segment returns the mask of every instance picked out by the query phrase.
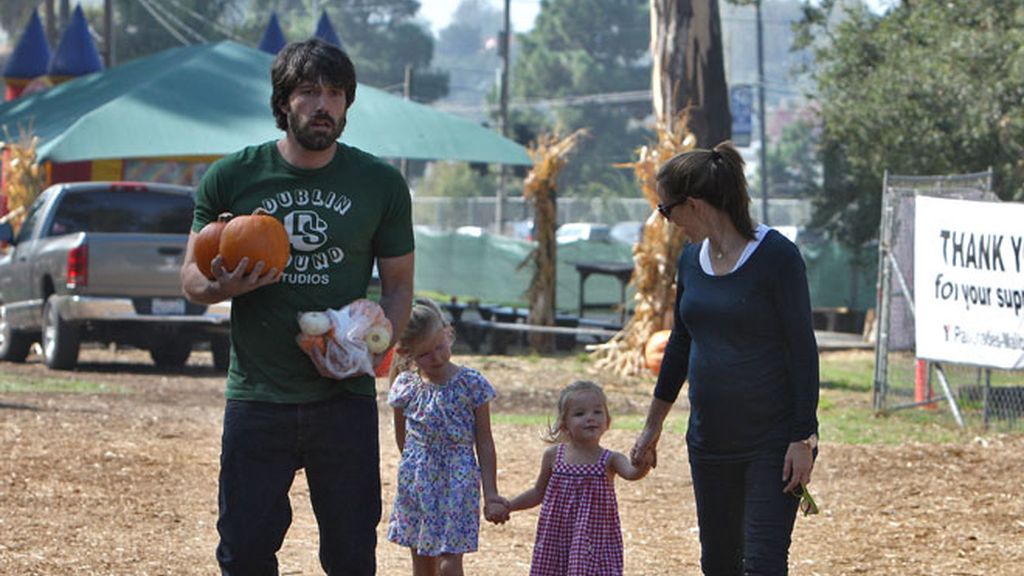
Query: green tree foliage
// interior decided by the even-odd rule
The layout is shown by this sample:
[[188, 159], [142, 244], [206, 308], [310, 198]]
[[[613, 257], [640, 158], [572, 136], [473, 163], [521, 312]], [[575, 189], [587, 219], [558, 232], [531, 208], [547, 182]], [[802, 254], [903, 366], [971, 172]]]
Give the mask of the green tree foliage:
[[[113, 0], [116, 36], [114, 41], [115, 63], [122, 63], [172, 48], [184, 45], [183, 40], [189, 44], [203, 41], [218, 41], [226, 38], [225, 27], [217, 27], [213, 24], [231, 20], [234, 0], [176, 0], [175, 4], [164, 1], [143, 3], [136, 0]], [[91, 28], [102, 31], [102, 7], [88, 13]]]
[[877, 235], [883, 173], [923, 175], [982, 171], [991, 166], [995, 172], [996, 191], [1003, 199], [1021, 198], [1024, 181], [1024, 35], [1024, 5], [1002, 0], [977, 0], [970, 2], [927, 0], [905, 1], [879, 16], [858, 5], [847, 6], [844, 19], [829, 19], [835, 0], [806, 5], [801, 44], [817, 42], [815, 79], [824, 127], [822, 141], [825, 169], [825, 189], [816, 202], [815, 223], [834, 232], [840, 241], [855, 248]]
[[496, 184], [493, 178], [471, 168], [469, 164], [462, 162], [434, 162], [416, 190], [418, 196], [438, 197], [471, 198], [483, 196], [494, 196]]
[[[543, 2], [533, 30], [517, 37], [522, 51], [513, 68], [510, 90], [514, 99], [547, 100], [576, 96], [614, 93], [650, 89], [648, 4], [646, 0], [561, 0], [556, 2]], [[581, 142], [578, 150], [561, 175], [560, 193], [581, 196], [625, 196], [637, 194], [630, 174], [612, 165], [633, 160], [633, 150], [651, 138], [650, 131], [639, 126], [639, 120], [650, 114], [650, 102], [616, 103], [599, 99], [595, 102], [581, 105], [557, 106], [514, 115], [511, 124], [522, 123], [531, 125], [534, 133], [557, 126], [566, 134], [583, 126], [590, 130], [590, 136]]]
[[[813, 197], [820, 193], [822, 176], [819, 149], [820, 129], [815, 118], [805, 114], [786, 125], [777, 141], [771, 142], [766, 152], [769, 189], [769, 196], [774, 198], [785, 197]], [[751, 190], [760, 190], [759, 175], [751, 183]]]
[[[311, 14], [311, 2], [290, 0], [150, 0], [114, 0], [116, 38], [115, 42], [116, 62], [121, 63], [188, 43], [232, 39], [253, 46], [258, 44], [272, 12], [276, 12], [287, 40], [300, 40], [312, 37], [319, 14]], [[356, 64], [360, 82], [401, 93], [407, 64], [414, 66], [412, 98], [422, 101], [432, 101], [447, 94], [448, 74], [430, 69], [434, 40], [429, 31], [413, 17], [420, 8], [416, 0], [343, 0], [339, 2], [321, 2], [344, 45]], [[9, 18], [20, 18], [22, 28], [34, 3], [23, 0], [1, 0], [0, 21], [7, 28]], [[102, 30], [102, 8], [88, 11], [87, 16], [93, 29]]]
[[[320, 9], [326, 11], [344, 47], [355, 63], [359, 82], [401, 94], [407, 64], [413, 66], [412, 99], [423, 102], [429, 102], [445, 96], [448, 90], [448, 74], [430, 68], [434, 50], [434, 40], [429, 30], [414, 19], [421, 3], [414, 0], [340, 0], [320, 3]], [[259, 16], [248, 21], [248, 28], [259, 29], [252, 43], [257, 42], [265, 27], [271, 12], [276, 12], [288, 41], [301, 40], [312, 36], [320, 14], [310, 14], [310, 3], [291, 0], [250, 0], [250, 12]]]
[[[12, 45], [16, 44], [29, 19], [33, 9], [39, 7], [39, 0], [3, 0], [0, 4], [0, 28], [7, 32]], [[42, 11], [40, 8], [40, 15], [42, 18]]]
[[[483, 120], [487, 117], [482, 104], [494, 87], [501, 64], [498, 48], [498, 37], [503, 24], [502, 11], [486, 0], [462, 0], [457, 7], [449, 25], [440, 30], [433, 64], [439, 69], [447, 71], [450, 75], [449, 94], [444, 102], [461, 107], [478, 120]], [[517, 56], [513, 50], [513, 59]], [[476, 113], [467, 111], [471, 109]]]

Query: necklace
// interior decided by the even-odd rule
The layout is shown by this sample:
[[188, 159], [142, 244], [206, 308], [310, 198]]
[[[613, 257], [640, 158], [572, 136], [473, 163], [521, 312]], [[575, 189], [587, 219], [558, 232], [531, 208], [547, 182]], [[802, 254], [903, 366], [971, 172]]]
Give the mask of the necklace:
[[724, 259], [727, 253], [732, 253], [733, 249], [723, 246], [715, 246], [711, 244], [709, 239], [708, 249], [709, 255], [715, 259], [713, 260], [719, 261]]

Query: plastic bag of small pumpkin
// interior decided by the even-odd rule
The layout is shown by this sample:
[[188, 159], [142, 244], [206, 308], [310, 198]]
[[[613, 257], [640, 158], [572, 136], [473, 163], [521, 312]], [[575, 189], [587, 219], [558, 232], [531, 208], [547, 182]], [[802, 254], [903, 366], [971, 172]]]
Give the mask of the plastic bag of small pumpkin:
[[310, 358], [320, 373], [331, 378], [344, 379], [363, 374], [375, 375], [374, 366], [375, 356], [386, 352], [391, 342], [392, 327], [379, 304], [367, 299], [359, 299], [340, 309], [329, 309], [322, 311], [303, 312], [298, 315], [300, 331], [296, 339], [297, 344]]

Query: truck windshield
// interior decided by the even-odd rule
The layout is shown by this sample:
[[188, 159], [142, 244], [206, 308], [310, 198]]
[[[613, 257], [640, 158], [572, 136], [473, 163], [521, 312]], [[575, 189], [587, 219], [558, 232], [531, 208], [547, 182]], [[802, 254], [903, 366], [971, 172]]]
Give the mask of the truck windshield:
[[124, 233], [188, 234], [192, 221], [193, 201], [190, 196], [149, 190], [86, 190], [68, 193], [61, 201], [50, 227], [50, 236], [82, 232]]

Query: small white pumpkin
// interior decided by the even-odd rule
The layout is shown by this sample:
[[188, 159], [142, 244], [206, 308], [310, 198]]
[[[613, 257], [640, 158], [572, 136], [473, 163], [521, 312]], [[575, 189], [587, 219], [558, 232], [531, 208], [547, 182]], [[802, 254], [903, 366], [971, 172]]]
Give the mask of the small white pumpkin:
[[382, 318], [382, 322], [375, 323], [367, 332], [364, 337], [368, 350], [374, 354], [379, 354], [385, 352], [389, 346], [392, 334], [390, 324], [386, 318]]
[[325, 334], [331, 329], [332, 325], [330, 318], [325, 312], [313, 311], [315, 312], [305, 312], [300, 314], [298, 320], [300, 329], [304, 335], [317, 336]]

